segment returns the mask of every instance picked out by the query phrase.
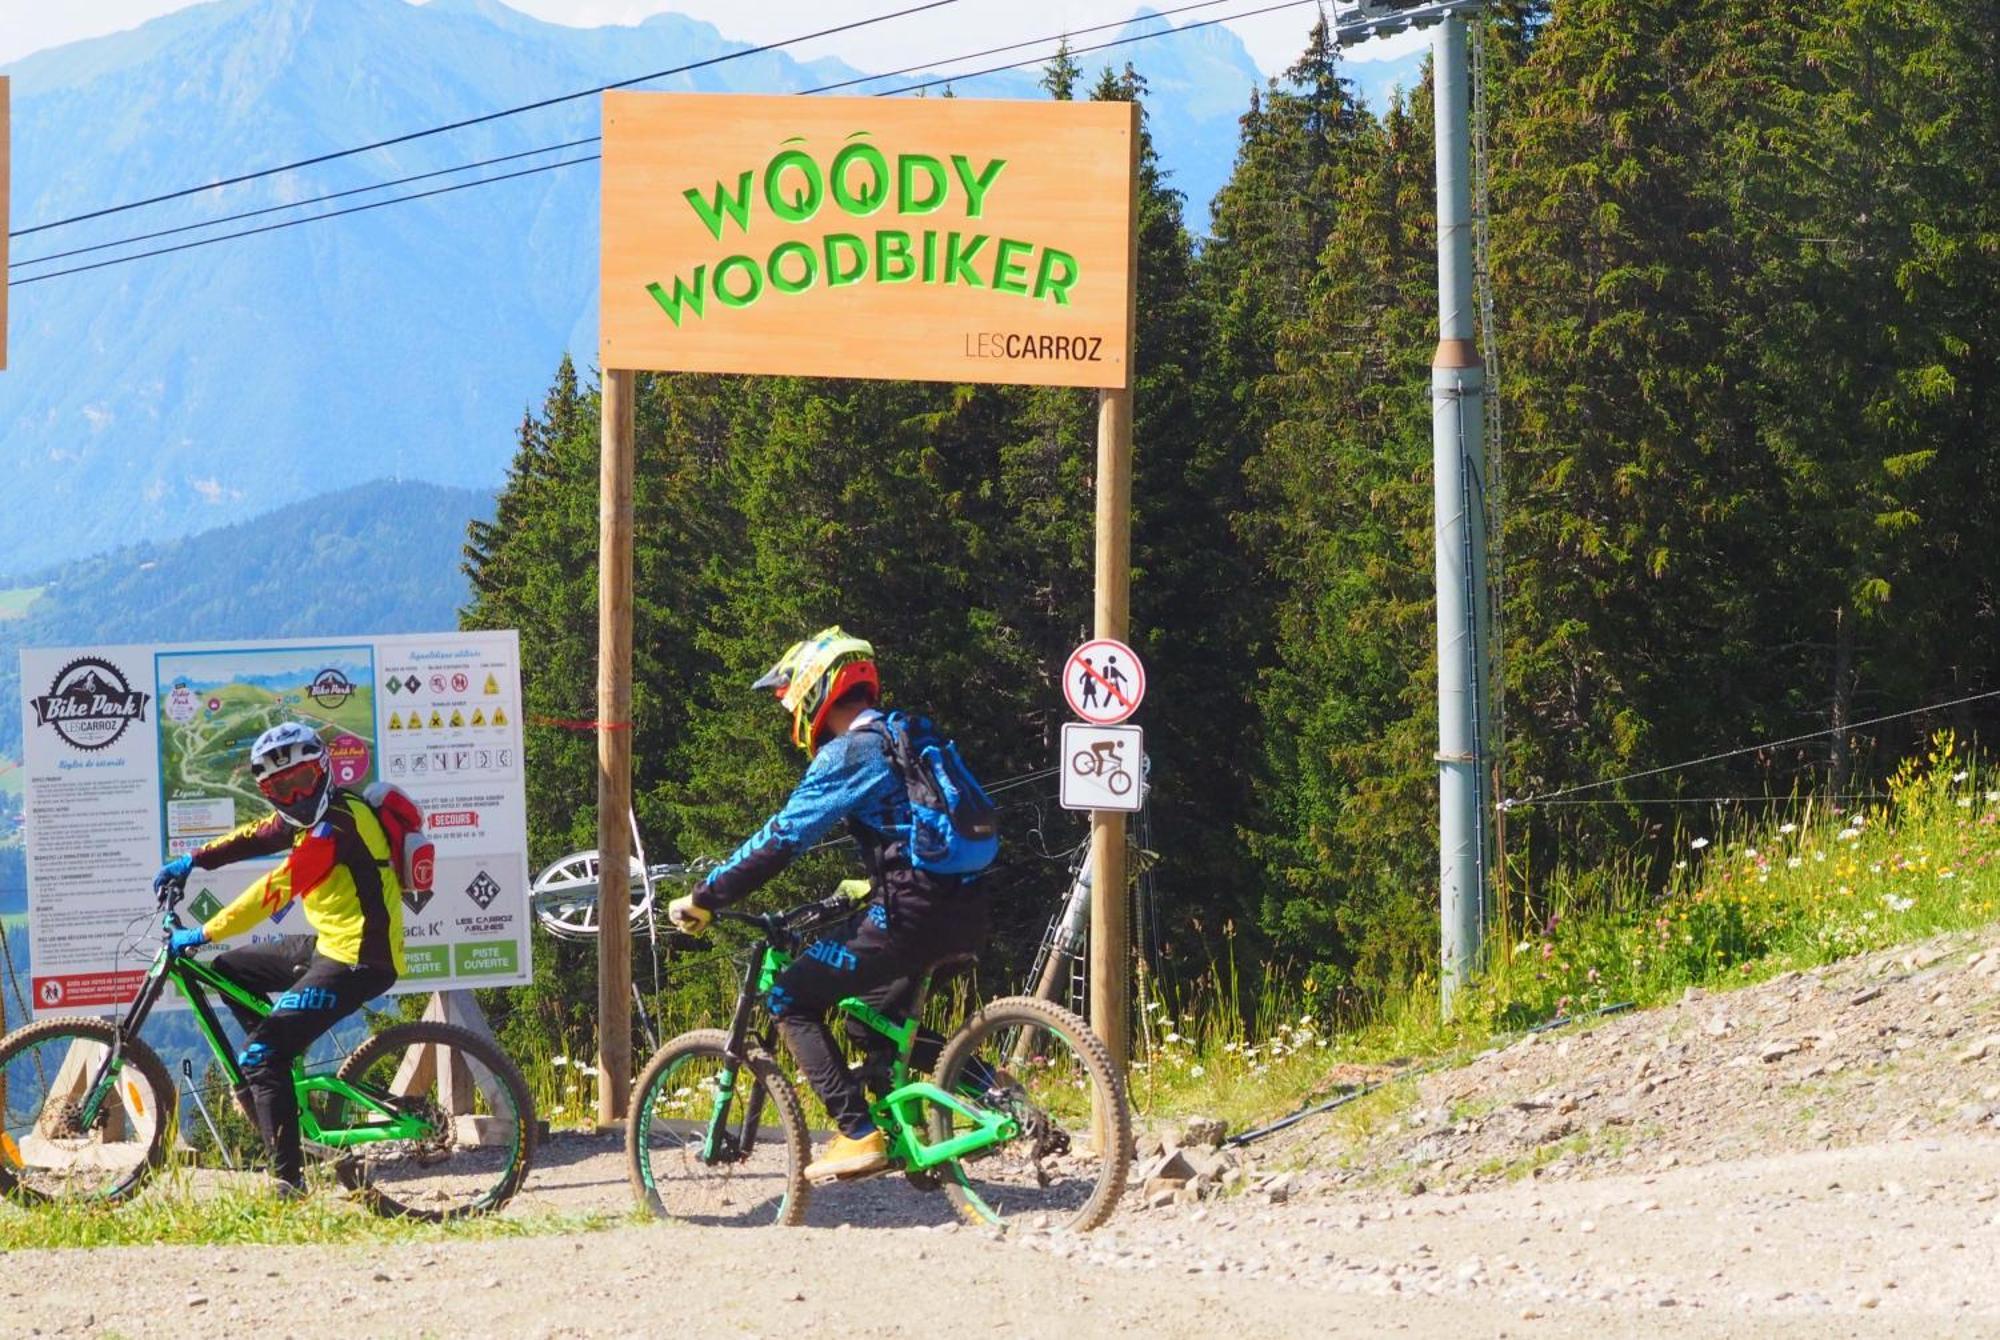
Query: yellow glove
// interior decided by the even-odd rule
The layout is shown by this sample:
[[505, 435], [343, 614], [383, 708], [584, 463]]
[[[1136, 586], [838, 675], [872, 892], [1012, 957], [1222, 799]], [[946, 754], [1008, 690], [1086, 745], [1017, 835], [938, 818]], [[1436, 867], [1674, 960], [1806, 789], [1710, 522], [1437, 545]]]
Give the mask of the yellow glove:
[[867, 899], [873, 889], [868, 879], [847, 879], [839, 882], [836, 888], [836, 895], [849, 901], [858, 903]]
[[672, 900], [667, 909], [668, 918], [675, 927], [687, 933], [697, 935], [703, 934], [709, 927], [714, 916], [711, 911], [696, 904], [691, 893]]

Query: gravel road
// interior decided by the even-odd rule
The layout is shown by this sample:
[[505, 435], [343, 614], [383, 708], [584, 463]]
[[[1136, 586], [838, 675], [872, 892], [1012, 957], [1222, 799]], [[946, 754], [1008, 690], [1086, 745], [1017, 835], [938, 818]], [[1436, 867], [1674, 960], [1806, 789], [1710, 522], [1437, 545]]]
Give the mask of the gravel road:
[[[661, 1336], [698, 1325], [704, 1334], [771, 1337], [838, 1328], [891, 1337], [975, 1329], [1033, 1336], [1321, 1336], [1351, 1327], [1416, 1336], [2000, 1336], [2000, 955], [1989, 933], [1863, 960], [1496, 1051], [1467, 1067], [1423, 1077], [1359, 1128], [1333, 1113], [1256, 1147], [1254, 1165], [1234, 1170], [1215, 1151], [1189, 1151], [1200, 1186], [1138, 1185], [1108, 1227], [1084, 1238], [1020, 1230], [1004, 1237], [955, 1224], [943, 1202], [891, 1177], [819, 1192], [808, 1229], [740, 1231], [637, 1225], [578, 1235], [371, 1248], [153, 1248], [9, 1253], [0, 1264], [0, 1334], [208, 1336], [245, 1327], [298, 1336]], [[514, 1213], [621, 1212], [631, 1204], [617, 1141], [573, 1134], [552, 1139]]]

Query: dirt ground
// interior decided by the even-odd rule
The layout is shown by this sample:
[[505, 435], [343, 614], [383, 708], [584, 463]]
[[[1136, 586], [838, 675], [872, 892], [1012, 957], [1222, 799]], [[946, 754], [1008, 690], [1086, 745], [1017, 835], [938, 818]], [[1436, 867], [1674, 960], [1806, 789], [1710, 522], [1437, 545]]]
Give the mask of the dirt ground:
[[[373, 1248], [158, 1248], [9, 1253], [0, 1263], [0, 1330], [11, 1335], [212, 1335], [254, 1326], [273, 1335], [659, 1336], [698, 1325], [706, 1335], [769, 1336], [837, 1329], [900, 1337], [976, 1328], [1024, 1335], [1317, 1336], [1352, 1327], [1417, 1336], [1997, 1336], [2000, 1324], [2000, 935], [1949, 938], [1659, 1010], [1583, 1023], [1402, 1084], [1244, 1150], [1146, 1150], [1141, 1181], [1108, 1227], [1087, 1236], [960, 1227], [942, 1201], [891, 1177], [817, 1193], [807, 1229], [736, 1231], [642, 1224], [579, 1235]], [[631, 1201], [616, 1140], [562, 1135], [549, 1142], [515, 1214], [626, 1209]]]

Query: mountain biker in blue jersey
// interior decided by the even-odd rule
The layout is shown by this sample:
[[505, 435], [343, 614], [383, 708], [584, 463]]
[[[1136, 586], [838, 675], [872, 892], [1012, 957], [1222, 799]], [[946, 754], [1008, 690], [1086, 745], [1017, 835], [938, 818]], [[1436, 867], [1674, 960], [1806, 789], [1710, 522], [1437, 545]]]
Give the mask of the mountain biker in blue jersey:
[[[891, 762], [887, 735], [869, 726], [879, 720], [880, 683], [872, 646], [835, 626], [795, 645], [752, 688], [770, 690], [793, 716], [793, 740], [809, 755], [809, 766], [784, 806], [691, 893], [670, 903], [669, 916], [681, 928], [698, 933], [708, 926], [713, 911], [742, 899], [776, 875], [837, 824], [846, 820], [869, 878], [867, 897], [850, 925], [810, 944], [775, 980], [767, 1000], [782, 1037], [840, 1132], [807, 1170], [807, 1178], [858, 1177], [887, 1167], [886, 1140], [872, 1120], [861, 1081], [846, 1066], [825, 1017], [841, 998], [857, 996], [888, 1015], [907, 1014], [923, 971], [942, 958], [973, 952], [987, 939], [988, 902], [978, 883], [914, 869], [896, 830], [911, 821], [907, 788]], [[847, 1033], [866, 1058], [864, 1074], [885, 1077], [893, 1052], [886, 1038], [852, 1023]], [[926, 1030], [912, 1053], [916, 1068], [928, 1070], [943, 1039]]]

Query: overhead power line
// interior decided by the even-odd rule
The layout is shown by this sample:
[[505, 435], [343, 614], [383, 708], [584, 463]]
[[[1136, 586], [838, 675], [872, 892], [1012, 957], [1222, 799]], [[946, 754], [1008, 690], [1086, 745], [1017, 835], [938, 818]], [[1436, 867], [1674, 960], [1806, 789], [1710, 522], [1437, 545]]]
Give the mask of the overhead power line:
[[285, 221], [60, 270], [11, 281], [11, 286], [16, 288], [50, 279], [71, 275], [260, 234], [279, 231], [294, 227], [523, 177], [597, 160], [601, 155], [592, 154], [491, 177], [482, 178], [319, 214]]
[[202, 184], [29, 227], [11, 233], [10, 237], [20, 237], [332, 161], [593, 96], [672, 75], [686, 73], [955, 4], [960, 0], [928, 0], [899, 10], [637, 76], [628, 79], [475, 116]]
[[11, 262], [9, 270], [96, 252], [308, 206], [412, 183], [598, 142], [599, 136], [584, 138], [517, 152], [321, 195], [221, 216], [198, 222]]
[[[12, 280], [10, 285], [16, 288], [43, 281], [95, 270], [284, 229], [499, 182], [521, 178], [597, 160], [602, 155], [590, 154], [495, 176], [395, 197], [367, 204], [219, 235]], [[601, 138], [593, 136], [514, 154], [420, 174], [295, 202], [288, 206], [274, 206], [173, 229], [131, 237], [117, 241], [17, 262], [19, 266], [31, 265], [85, 252], [100, 250], [267, 213], [284, 208], [293, 208], [452, 173], [556, 150], [599, 142]], [[1177, 27], [1167, 27], [1070, 50], [1071, 55], [1086, 54], [1188, 32], [1241, 18], [1317, 4], [1319, 0], [1281, 0], [1274, 4], [1243, 10]], [[911, 69], [932, 68], [1003, 51], [1052, 42], [1065, 42], [1069, 36], [1116, 26], [1126, 26], [1131, 20], [1117, 24], [1102, 24], [1093, 28], [1051, 35], [930, 62], [898, 71], [846, 80], [799, 91], [798, 96], [819, 94], [907, 72]], [[1044, 63], [1058, 54], [1058, 48], [1014, 62], [938, 78], [921, 83], [874, 93], [878, 97], [898, 96], [961, 80], [976, 78], [1025, 66]], [[1221, 0], [1202, 0], [1202, 2], [1160, 12], [1155, 16], [1162, 17], [1192, 9], [1207, 8]], [[625, 85], [607, 85], [607, 90]], [[249, 180], [249, 176], [232, 180]]]
[[1993, 699], [2000, 698], [2000, 690], [1990, 690], [1847, 724], [1739, 747], [1683, 761], [1522, 797], [1505, 799], [1496, 807], [1503, 811], [1552, 803], [1561, 798], [1621, 783], [1694, 768], [1747, 754], [1768, 751], [1889, 722]]
[[[600, 136], [587, 137], [387, 180], [363, 186], [239, 212], [172, 228], [13, 261], [8, 268], [13, 270], [271, 214], [476, 169], [549, 152], [565, 150], [599, 142]], [[999, 46], [801, 90], [801, 95], [820, 94], [1033, 46], [1128, 26], [1143, 19], [1123, 19]], [[1162, 19], [1190, 11], [1213, 8], [1232, 0], [1201, 0], [1152, 13], [1146, 17]], [[1189, 29], [1167, 29], [1151, 35], [1163, 35]]]

